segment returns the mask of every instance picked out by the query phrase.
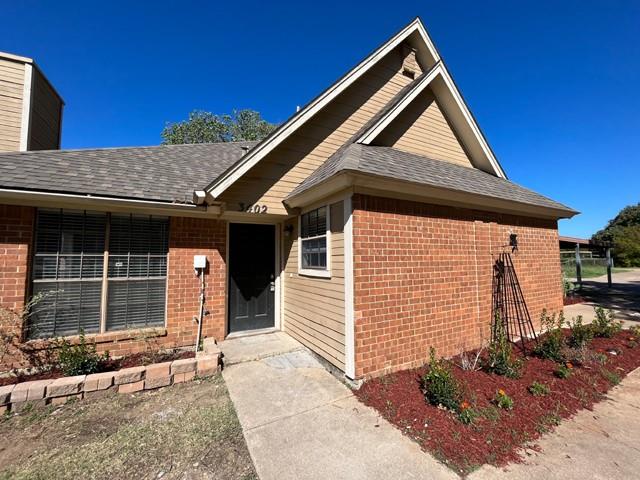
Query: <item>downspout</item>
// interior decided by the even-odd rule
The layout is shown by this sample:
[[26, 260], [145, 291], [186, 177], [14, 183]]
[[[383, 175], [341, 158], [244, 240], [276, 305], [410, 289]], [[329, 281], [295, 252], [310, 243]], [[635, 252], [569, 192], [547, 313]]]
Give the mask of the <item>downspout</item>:
[[204, 269], [198, 269], [198, 274], [201, 280], [200, 287], [200, 301], [199, 312], [197, 322], [197, 332], [195, 348], [196, 354], [200, 349], [201, 340], [202, 332], [202, 326], [204, 315], [205, 286]]

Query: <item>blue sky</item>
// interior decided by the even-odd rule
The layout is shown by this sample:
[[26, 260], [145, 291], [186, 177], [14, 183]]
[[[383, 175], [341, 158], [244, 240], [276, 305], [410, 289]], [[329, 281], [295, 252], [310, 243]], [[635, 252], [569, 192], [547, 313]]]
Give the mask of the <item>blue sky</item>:
[[0, 50], [33, 57], [65, 99], [63, 148], [141, 145], [158, 145], [164, 122], [184, 119], [193, 108], [223, 113], [242, 108], [258, 109], [271, 122], [283, 121], [414, 17], [420, 15], [510, 179], [584, 212], [574, 219], [559, 222], [561, 235], [588, 236], [606, 224], [624, 205], [640, 202], [640, 88], [640, 1], [560, 1], [378, 2], [323, 2], [105, 1], [70, 1], [0, 0], [3, 19], [0, 35]]

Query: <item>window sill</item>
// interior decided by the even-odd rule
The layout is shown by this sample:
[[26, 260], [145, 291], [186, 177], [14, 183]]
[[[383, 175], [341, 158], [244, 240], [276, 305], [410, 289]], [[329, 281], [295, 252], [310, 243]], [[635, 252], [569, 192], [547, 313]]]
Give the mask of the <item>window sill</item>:
[[[147, 338], [163, 337], [168, 335], [166, 327], [150, 327], [149, 328], [113, 331], [99, 333], [85, 334], [86, 341], [90, 344], [97, 344], [108, 343]], [[63, 338], [73, 345], [80, 343], [80, 335], [72, 335], [74, 336], [44, 338], [40, 339], [35, 339], [24, 342], [24, 346], [34, 350], [46, 349], [55, 338]]]
[[303, 276], [323, 278], [331, 278], [331, 274], [330, 270], [324, 270], [304, 269], [299, 269], [298, 274]]

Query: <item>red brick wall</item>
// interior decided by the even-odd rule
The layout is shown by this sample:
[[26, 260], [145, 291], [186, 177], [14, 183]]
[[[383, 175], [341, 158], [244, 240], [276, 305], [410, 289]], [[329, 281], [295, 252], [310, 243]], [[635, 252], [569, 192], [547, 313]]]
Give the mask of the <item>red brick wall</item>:
[[[87, 337], [96, 342], [99, 353], [108, 349], [113, 356], [142, 352], [149, 348], [169, 348], [194, 345], [197, 329], [192, 317], [198, 315], [200, 279], [195, 276], [193, 268], [193, 255], [207, 255], [209, 265], [205, 273], [206, 285], [205, 309], [211, 313], [204, 320], [203, 336], [222, 339], [225, 333], [226, 259], [226, 222], [209, 219], [171, 217], [170, 223], [169, 251], [167, 285], [166, 329], [162, 328], [142, 334], [138, 331], [111, 332]], [[34, 227], [35, 208], [0, 205], [0, 306], [18, 312], [23, 308], [29, 282], [28, 271]], [[30, 360], [23, 352], [11, 349], [12, 353], [0, 360], [0, 372], [13, 368], [26, 367]], [[37, 355], [42, 355], [47, 342], [37, 341], [22, 345]], [[0, 325], [0, 329], [7, 327]]]
[[220, 341], [225, 336], [226, 280], [226, 222], [214, 220], [194, 218], [175, 218], [171, 219], [170, 231], [167, 312], [168, 333], [181, 345], [195, 344], [196, 328], [192, 318], [199, 313], [200, 279], [194, 275], [193, 262], [194, 255], [206, 255], [209, 263], [206, 272], [206, 288], [205, 309], [211, 312], [204, 318], [203, 329], [203, 337], [214, 337]]
[[496, 256], [509, 239], [509, 232], [518, 234], [519, 249], [512, 257], [530, 313], [537, 327], [538, 319], [543, 307], [552, 312], [562, 309], [562, 290], [557, 225], [555, 221], [505, 215], [355, 194], [353, 223], [354, 237], [354, 269], [356, 377], [366, 377], [421, 365], [427, 360], [429, 347], [434, 346], [440, 356], [451, 356], [465, 349], [477, 347], [482, 339], [488, 340], [491, 317], [492, 267]]

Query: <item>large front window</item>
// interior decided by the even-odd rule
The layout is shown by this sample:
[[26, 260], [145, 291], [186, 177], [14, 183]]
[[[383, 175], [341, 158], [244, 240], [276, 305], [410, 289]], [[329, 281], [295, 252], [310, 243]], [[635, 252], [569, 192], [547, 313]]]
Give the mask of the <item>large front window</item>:
[[54, 209], [39, 209], [37, 214], [35, 249], [32, 273], [33, 291], [36, 302], [28, 327], [28, 338], [36, 338], [75, 335], [81, 331], [92, 333], [164, 325], [168, 242], [168, 219], [163, 217]]

